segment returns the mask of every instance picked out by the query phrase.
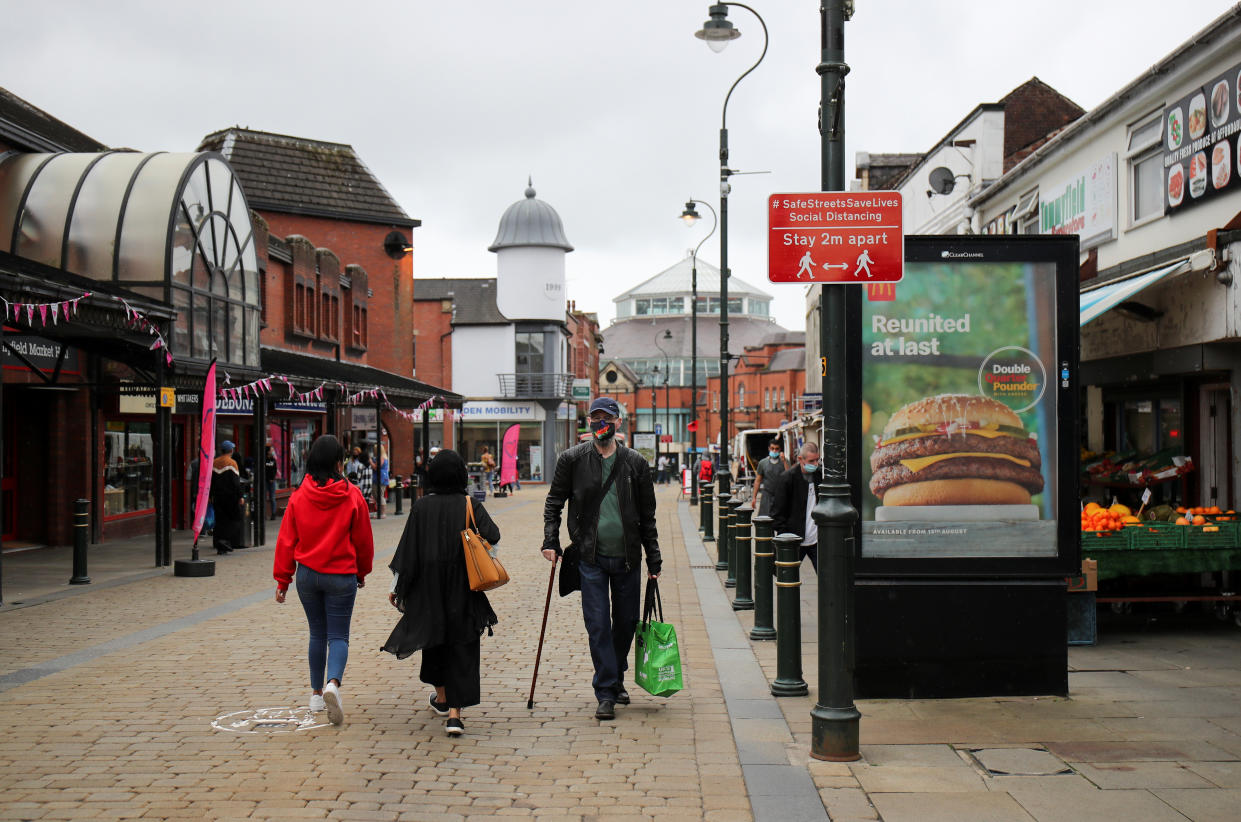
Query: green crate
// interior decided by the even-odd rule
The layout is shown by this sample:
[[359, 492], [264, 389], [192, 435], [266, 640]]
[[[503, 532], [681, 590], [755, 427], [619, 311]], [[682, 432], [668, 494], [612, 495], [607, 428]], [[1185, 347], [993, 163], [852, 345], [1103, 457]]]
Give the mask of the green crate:
[[1184, 548], [1186, 531], [1192, 526], [1187, 526], [1158, 522], [1145, 522], [1138, 525], [1131, 525], [1124, 528], [1128, 541], [1129, 547], [1137, 550], [1170, 549]]
[[1115, 531], [1101, 531], [1085, 530], [1081, 531], [1081, 548], [1083, 556], [1090, 556], [1090, 551], [1101, 551], [1124, 550], [1128, 548], [1128, 539], [1125, 530]]
[[[1201, 525], [1179, 526], [1186, 532], [1185, 539], [1185, 547], [1193, 549], [1202, 548], [1222, 548], [1235, 547], [1237, 543], [1237, 531], [1234, 524], [1224, 522], [1213, 525]], [[1218, 530], [1205, 530], [1209, 528]]]

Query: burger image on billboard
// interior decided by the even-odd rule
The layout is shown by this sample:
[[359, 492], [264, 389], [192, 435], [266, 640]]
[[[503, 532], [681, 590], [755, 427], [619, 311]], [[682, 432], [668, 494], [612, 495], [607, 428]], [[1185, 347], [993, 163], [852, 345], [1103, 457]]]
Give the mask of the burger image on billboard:
[[1032, 495], [1041, 492], [1044, 486], [1038, 443], [1025, 429], [1020, 417], [1000, 401], [978, 395], [944, 394], [915, 401], [897, 410], [889, 419], [869, 460], [873, 471], [869, 489], [885, 506], [1030, 505]]

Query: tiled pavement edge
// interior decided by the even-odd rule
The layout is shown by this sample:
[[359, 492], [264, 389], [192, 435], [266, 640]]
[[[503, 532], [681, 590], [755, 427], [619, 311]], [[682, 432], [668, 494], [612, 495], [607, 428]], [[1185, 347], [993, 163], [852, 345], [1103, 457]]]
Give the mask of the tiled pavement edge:
[[[886, 822], [1061, 822], [1114, 822], [1118, 819], [1229, 822], [1241, 821], [1241, 630], [1212, 622], [1162, 626], [1155, 619], [1140, 629], [1102, 629], [1098, 645], [1069, 648], [1070, 698], [1044, 697], [925, 700], [859, 700], [862, 762], [843, 764], [810, 760], [811, 710], [817, 696], [817, 580], [808, 561], [802, 565], [802, 666], [811, 694], [776, 700], [794, 739], [787, 747], [790, 764], [805, 765], [833, 821], [882, 819]], [[749, 642], [768, 682], [776, 677], [776, 642]], [[746, 637], [753, 624], [753, 611], [730, 612]], [[692, 521], [686, 522], [686, 539], [697, 536]], [[714, 587], [724, 596], [718, 573]]]
[[[483, 704], [466, 712], [467, 735], [453, 740], [425, 705], [426, 687], [416, 681], [419, 655], [400, 662], [377, 650], [397, 617], [386, 601], [387, 570], [379, 570], [359, 596], [344, 688], [347, 724], [292, 733], [233, 734], [211, 729], [212, 719], [236, 711], [305, 704], [305, 620], [294, 597], [282, 607], [271, 601], [270, 548], [249, 549], [221, 560], [216, 578], [192, 580], [160, 575], [0, 613], [0, 674], [10, 674], [4, 694], [5, 744], [0, 750], [0, 818], [7, 819], [477, 819], [507, 816], [576, 820], [597, 818], [751, 820], [750, 800], [680, 529], [675, 494], [661, 488], [659, 517], [666, 558], [662, 584], [667, 618], [677, 626], [684, 650], [687, 689], [665, 701], [631, 688], [633, 704], [619, 709], [616, 722], [594, 720], [589, 665], [578, 597], [554, 598], [535, 707], [525, 708], [549, 568], [538, 552], [543, 494], [533, 489], [488, 504], [505, 535], [498, 546], [514, 580], [491, 597], [502, 620], [494, 637], [484, 638]], [[389, 553], [404, 522], [398, 519], [374, 523], [381, 556]]]

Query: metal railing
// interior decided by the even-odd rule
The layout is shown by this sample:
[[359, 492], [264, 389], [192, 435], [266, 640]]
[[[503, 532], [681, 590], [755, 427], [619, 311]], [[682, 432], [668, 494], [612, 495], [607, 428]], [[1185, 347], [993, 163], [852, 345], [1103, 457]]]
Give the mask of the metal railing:
[[500, 393], [502, 397], [516, 399], [569, 399], [573, 381], [573, 375], [568, 373], [502, 373], [497, 375], [500, 385]]

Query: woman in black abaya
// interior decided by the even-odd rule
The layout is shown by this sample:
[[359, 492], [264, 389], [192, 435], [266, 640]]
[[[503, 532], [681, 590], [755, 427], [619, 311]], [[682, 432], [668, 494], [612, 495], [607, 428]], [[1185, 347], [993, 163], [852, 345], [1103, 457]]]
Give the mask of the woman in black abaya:
[[[485, 593], [470, 591], [460, 532], [465, 528], [468, 478], [465, 463], [455, 451], [441, 450], [428, 464], [428, 494], [415, 502], [389, 568], [395, 573], [389, 601], [404, 614], [381, 649], [402, 659], [421, 649], [420, 680], [436, 688], [427, 701], [433, 711], [448, 718], [445, 730], [452, 736], [464, 733], [460, 710], [480, 703], [480, 636], [498, 622]], [[472, 501], [475, 524], [480, 534], [493, 545], [500, 541], [500, 532], [482, 505]]]

